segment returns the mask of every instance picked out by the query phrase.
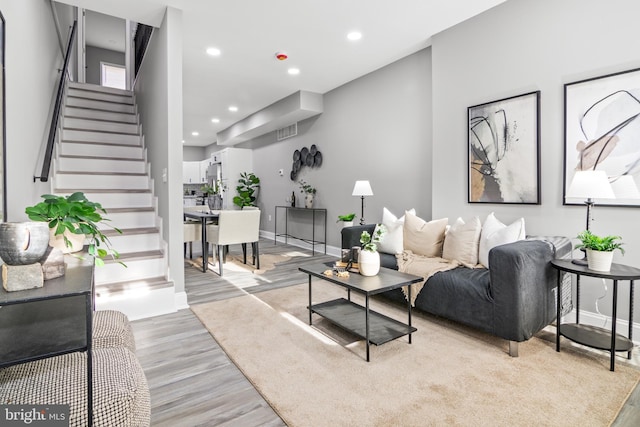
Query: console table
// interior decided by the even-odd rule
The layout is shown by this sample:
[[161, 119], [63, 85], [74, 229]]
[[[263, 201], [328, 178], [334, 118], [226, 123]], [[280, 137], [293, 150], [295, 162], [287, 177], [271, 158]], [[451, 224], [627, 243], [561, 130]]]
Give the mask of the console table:
[[[604, 272], [592, 270], [585, 266], [574, 264], [569, 260], [556, 259], [551, 261], [551, 265], [558, 270], [558, 279], [556, 333], [556, 351], [560, 352], [560, 339], [561, 335], [575, 342], [594, 348], [610, 351], [610, 371], [614, 371], [615, 351], [624, 351], [628, 352], [627, 358], [631, 359], [633, 322], [634, 280], [640, 279], [640, 269], [629, 266], [613, 263], [609, 272]], [[612, 324], [611, 331], [598, 327], [580, 324], [579, 319], [580, 295], [580, 276], [588, 276], [598, 278], [613, 280], [612, 315]], [[576, 286], [577, 290], [576, 303], [576, 323], [570, 324], [561, 324], [560, 304], [562, 287], [560, 287], [562, 270], [576, 275]], [[628, 280], [630, 284], [629, 307], [628, 338], [616, 333], [618, 284], [618, 280]]]
[[[285, 243], [287, 243], [289, 238], [293, 238], [311, 244], [312, 248], [312, 255], [315, 255], [315, 246], [322, 244], [324, 245], [324, 254], [326, 255], [327, 228], [326, 224], [327, 218], [327, 210], [322, 208], [308, 208], [285, 206], [276, 206], [275, 209], [274, 244], [277, 244], [277, 239], [280, 235], [285, 237]], [[311, 239], [296, 236], [289, 234], [289, 229], [288, 224], [290, 211], [297, 213], [311, 213], [312, 218], [311, 229]], [[285, 213], [285, 232], [280, 234], [277, 233], [278, 223], [278, 209], [284, 209]], [[322, 241], [316, 240], [315, 227], [316, 229], [316, 217], [320, 216], [323, 222], [318, 223], [323, 225], [324, 237]]]
[[87, 397], [88, 425], [91, 426], [93, 420], [92, 411], [93, 388], [92, 381], [92, 321], [94, 288], [93, 275], [93, 258], [87, 256], [88, 260], [84, 261], [71, 256], [64, 256], [67, 263], [66, 274], [61, 277], [44, 281], [44, 287], [19, 291], [7, 292], [0, 286], [0, 340], [3, 344], [0, 348], [0, 368], [60, 355], [77, 351], [86, 351], [87, 363]]

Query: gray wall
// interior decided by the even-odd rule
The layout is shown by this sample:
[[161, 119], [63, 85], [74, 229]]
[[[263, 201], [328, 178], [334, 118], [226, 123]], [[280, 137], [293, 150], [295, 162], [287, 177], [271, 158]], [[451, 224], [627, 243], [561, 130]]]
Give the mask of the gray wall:
[[148, 159], [151, 165], [151, 176], [154, 181], [154, 192], [158, 199], [158, 211], [163, 223], [163, 237], [169, 247], [169, 276], [175, 282], [176, 292], [184, 292], [182, 204], [182, 152], [182, 16], [181, 11], [168, 7], [161, 28], [155, 29], [147, 49], [146, 55], [136, 81], [135, 93], [142, 123]]
[[125, 53], [101, 48], [93, 46], [86, 46], [86, 82], [89, 83], [99, 85], [101, 84], [100, 65], [101, 62], [125, 66]]
[[50, 184], [33, 183], [33, 177], [36, 172], [40, 173], [42, 165], [41, 153], [46, 142], [59, 75], [58, 71], [63, 62], [49, 0], [0, 0], [0, 7], [6, 22], [5, 60], [6, 94], [6, 159], [8, 208], [7, 213], [7, 221], [21, 221], [28, 220], [24, 212], [25, 207], [41, 201], [40, 194], [50, 193]]
[[[340, 247], [340, 224], [336, 223], [337, 215], [354, 212], [360, 217], [360, 199], [351, 195], [355, 180], [369, 179], [375, 196], [365, 198], [365, 219], [369, 223], [381, 220], [383, 205], [400, 215], [405, 209], [416, 208], [418, 214], [426, 218], [431, 218], [431, 50], [425, 49], [324, 94], [324, 113], [298, 124], [298, 136], [276, 143], [274, 132], [250, 142], [254, 149], [254, 171], [262, 180], [259, 204], [263, 211], [261, 229], [274, 232], [274, 206], [286, 204], [286, 199], [295, 190], [299, 207], [303, 198], [297, 183], [290, 180], [293, 151], [315, 144], [324, 156], [321, 168], [304, 168], [299, 176], [318, 189], [314, 206], [327, 209], [328, 244]], [[285, 230], [279, 216], [278, 232]], [[278, 169], [284, 169], [284, 176], [278, 176]], [[295, 219], [304, 224], [308, 217]]]
[[[562, 206], [564, 133], [563, 126], [563, 85], [574, 81], [639, 67], [638, 46], [639, 36], [637, 18], [640, 13], [640, 3], [635, 0], [613, 0], [605, 2], [598, 0], [510, 0], [485, 13], [433, 37], [433, 217], [478, 216], [483, 220], [492, 211], [505, 223], [524, 216], [527, 234], [563, 235], [573, 237], [584, 228], [586, 209], [582, 206]], [[510, 205], [483, 205], [467, 203], [467, 136], [466, 131], [467, 107], [536, 90], [541, 90], [541, 152], [542, 204], [538, 206]], [[627, 254], [623, 257], [617, 252], [613, 261], [640, 266], [640, 230], [637, 226], [640, 210], [629, 208], [596, 207], [592, 229], [596, 233], [621, 235], [626, 243]], [[581, 308], [595, 312], [595, 300], [603, 291], [600, 282], [586, 279], [582, 291]], [[618, 313], [626, 318], [628, 310], [628, 285], [623, 283]], [[611, 292], [610, 288], [606, 297], [600, 304], [601, 313], [610, 313]]]
[[205, 153], [206, 149], [204, 147], [184, 146], [182, 150], [183, 152], [183, 161], [200, 161], [210, 157], [210, 152], [207, 156]]

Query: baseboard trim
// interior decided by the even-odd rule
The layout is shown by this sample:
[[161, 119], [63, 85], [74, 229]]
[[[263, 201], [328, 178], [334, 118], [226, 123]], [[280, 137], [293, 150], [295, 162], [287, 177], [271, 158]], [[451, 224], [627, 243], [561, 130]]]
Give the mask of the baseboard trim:
[[[286, 244], [297, 247], [305, 249], [312, 250], [312, 245], [304, 241], [294, 238], [286, 238]], [[340, 257], [341, 253], [341, 248], [335, 247], [336, 246], [326, 245], [326, 254], [331, 256]], [[273, 232], [261, 230], [260, 233], [260, 237], [273, 241], [275, 236]], [[325, 245], [323, 244], [315, 244], [315, 251], [320, 253], [324, 253]], [[285, 243], [285, 238], [280, 235], [277, 239], [277, 243]]]

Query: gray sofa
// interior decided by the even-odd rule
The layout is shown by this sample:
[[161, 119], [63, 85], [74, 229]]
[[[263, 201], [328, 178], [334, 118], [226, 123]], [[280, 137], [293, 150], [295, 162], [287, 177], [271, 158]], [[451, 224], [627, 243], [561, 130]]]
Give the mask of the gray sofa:
[[[428, 279], [415, 301], [416, 309], [461, 323], [508, 340], [510, 355], [517, 356], [518, 342], [525, 341], [555, 320], [557, 295], [557, 272], [550, 265], [551, 259], [569, 256], [572, 248], [570, 240], [565, 237], [529, 237], [525, 240], [495, 247], [489, 253], [489, 268], [472, 269], [464, 267], [437, 273]], [[359, 239], [363, 230], [373, 232], [375, 224], [342, 228], [342, 249], [360, 246]], [[565, 290], [565, 286], [571, 287], [570, 279], [567, 275], [563, 280], [563, 298], [561, 310], [563, 314], [572, 309], [570, 290]], [[382, 266], [397, 269], [395, 254], [380, 253]], [[381, 294], [394, 301], [407, 303], [401, 290], [397, 289]]]

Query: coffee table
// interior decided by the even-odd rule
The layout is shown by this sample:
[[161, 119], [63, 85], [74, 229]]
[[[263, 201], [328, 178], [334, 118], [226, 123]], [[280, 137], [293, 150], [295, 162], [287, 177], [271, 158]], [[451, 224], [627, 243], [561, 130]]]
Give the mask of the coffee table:
[[[411, 345], [412, 335], [417, 329], [411, 325], [411, 287], [409, 287], [407, 306], [408, 323], [404, 323], [376, 312], [370, 309], [370, 297], [377, 294], [422, 281], [422, 277], [417, 276], [382, 267], [377, 275], [368, 277], [352, 272], [345, 278], [337, 277], [335, 273], [331, 276], [324, 275], [325, 270], [332, 269], [332, 264], [319, 263], [298, 268], [308, 275], [309, 291], [309, 325], [312, 325], [312, 314], [316, 313], [338, 326], [366, 340], [366, 361], [370, 362], [370, 344], [380, 345], [408, 334], [408, 341]], [[312, 305], [312, 277], [341, 286], [347, 289], [347, 298], [341, 298]], [[365, 307], [351, 301], [351, 290], [365, 296]]]

